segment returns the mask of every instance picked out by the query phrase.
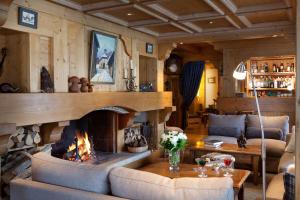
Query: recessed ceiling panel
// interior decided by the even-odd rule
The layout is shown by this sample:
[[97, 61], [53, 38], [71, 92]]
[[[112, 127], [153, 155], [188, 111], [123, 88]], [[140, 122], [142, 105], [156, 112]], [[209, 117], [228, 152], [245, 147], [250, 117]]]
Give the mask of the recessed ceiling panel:
[[193, 23], [203, 29], [207, 29], [224, 28], [228, 28], [228, 27], [230, 28], [234, 26], [224, 18], [219, 18], [217, 19], [208, 20], [194, 21]]
[[78, 3], [82, 5], [94, 3], [97, 3], [102, 2], [100, 3], [107, 2], [121, 2], [117, 0], [71, 0], [74, 2]]
[[276, 10], [278, 11], [262, 12], [253, 13], [245, 15], [251, 23], [255, 24], [260, 23], [276, 22], [279, 21], [288, 21], [289, 19], [287, 12], [284, 10]]
[[232, 0], [233, 3], [239, 8], [241, 7], [256, 6], [267, 4], [272, 4], [283, 3], [283, 0]]
[[104, 14], [110, 15], [119, 19], [129, 22], [139, 21], [144, 20], [148, 20], [155, 19], [155, 18], [143, 12], [138, 10], [133, 7], [125, 7], [127, 8], [123, 8], [115, 9], [111, 10], [103, 11]]
[[148, 29], [155, 32], [160, 33], [178, 32], [182, 32], [182, 30], [174, 26], [167, 24], [163, 24], [165, 25], [157, 25], [147, 26]]
[[214, 11], [212, 8], [203, 1], [201, 0], [166, 0], [164, 1], [160, 1], [159, 4], [160, 5], [174, 13], [178, 15], [184, 15], [196, 13], [207, 12]]

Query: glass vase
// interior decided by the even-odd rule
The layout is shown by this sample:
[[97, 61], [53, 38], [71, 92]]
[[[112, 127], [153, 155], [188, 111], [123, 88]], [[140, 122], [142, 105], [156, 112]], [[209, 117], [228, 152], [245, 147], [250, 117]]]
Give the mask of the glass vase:
[[179, 171], [180, 155], [180, 151], [170, 151], [168, 152], [169, 154], [169, 170], [172, 171]]

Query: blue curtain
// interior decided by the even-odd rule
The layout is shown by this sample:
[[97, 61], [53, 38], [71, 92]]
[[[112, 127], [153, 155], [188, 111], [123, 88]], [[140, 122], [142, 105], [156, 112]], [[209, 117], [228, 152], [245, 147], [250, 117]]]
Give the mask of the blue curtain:
[[193, 62], [189, 62], [184, 65], [182, 75], [182, 89], [181, 87], [182, 93], [181, 91], [183, 98], [183, 114], [182, 127], [184, 130], [187, 126], [187, 112], [189, 107], [193, 101], [197, 94], [200, 84], [204, 68], [205, 63], [202, 61], [195, 61]]

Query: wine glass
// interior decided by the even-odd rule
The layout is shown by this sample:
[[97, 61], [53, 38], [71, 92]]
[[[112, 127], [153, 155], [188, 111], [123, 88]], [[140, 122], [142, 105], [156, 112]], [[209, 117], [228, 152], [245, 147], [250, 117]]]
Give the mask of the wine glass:
[[231, 177], [232, 175], [233, 174], [229, 173], [229, 168], [233, 160], [231, 157], [226, 157], [226, 159], [225, 157], [223, 161], [224, 163], [226, 168], [225, 171], [224, 176], [227, 177]]
[[205, 167], [206, 161], [206, 159], [202, 158], [196, 158], [195, 160], [199, 167], [199, 172], [201, 173], [197, 176], [201, 178], [206, 178], [207, 176], [207, 174], [205, 174], [206, 169]]

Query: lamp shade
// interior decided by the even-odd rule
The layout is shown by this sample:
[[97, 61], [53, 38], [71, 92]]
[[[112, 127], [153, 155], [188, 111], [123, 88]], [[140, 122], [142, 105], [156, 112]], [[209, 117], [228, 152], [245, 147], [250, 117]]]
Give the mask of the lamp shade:
[[246, 72], [247, 74], [246, 67], [243, 61], [241, 62], [240, 62], [236, 68], [233, 73], [233, 77], [238, 80], [244, 80], [246, 77]]

